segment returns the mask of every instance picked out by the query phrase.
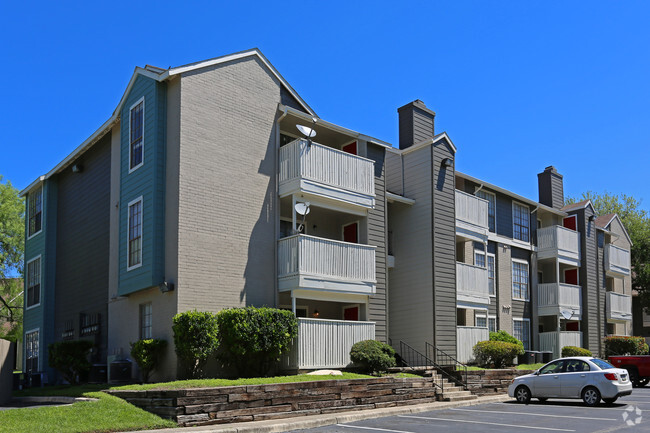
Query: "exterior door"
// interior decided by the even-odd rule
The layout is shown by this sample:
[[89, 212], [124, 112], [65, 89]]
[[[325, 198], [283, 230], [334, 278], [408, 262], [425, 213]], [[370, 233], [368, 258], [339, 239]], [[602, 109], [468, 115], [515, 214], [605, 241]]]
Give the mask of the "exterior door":
[[344, 310], [344, 320], [354, 321], [358, 321], [359, 319], [359, 308], [358, 306], [354, 306], [352, 307], [345, 307]]
[[343, 241], [351, 243], [358, 243], [358, 222], [353, 223], [349, 224], [343, 226]]
[[568, 217], [563, 219], [563, 225], [564, 227], [572, 230], [577, 231], [577, 217], [575, 216], [570, 216]]
[[565, 270], [565, 283], [568, 284], [574, 285], [578, 285], [578, 270], [576, 269], [568, 269], [570, 270]]
[[353, 154], [354, 155], [358, 155], [357, 148], [357, 143], [355, 140], [355, 142], [348, 144], [342, 147], [341, 150], [347, 153]]

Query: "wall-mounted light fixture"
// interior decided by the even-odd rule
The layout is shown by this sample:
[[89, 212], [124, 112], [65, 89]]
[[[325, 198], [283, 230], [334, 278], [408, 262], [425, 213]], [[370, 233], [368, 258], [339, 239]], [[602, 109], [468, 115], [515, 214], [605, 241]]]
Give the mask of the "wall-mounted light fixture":
[[320, 314], [318, 310], [316, 310], [318, 309], [314, 310], [313, 315], [314, 318], [318, 318]]
[[445, 167], [451, 167], [453, 164], [453, 159], [451, 158], [444, 158], [442, 161], [442, 166]]
[[77, 163], [76, 163], [72, 165], [72, 172], [75, 173], [80, 173], [83, 171], [83, 167], [81, 164]]
[[173, 283], [168, 283], [167, 281], [163, 281], [159, 286], [160, 291], [163, 293], [169, 292], [174, 290], [174, 288], [175, 288]]
[[595, 214], [594, 216], [593, 214], [589, 216], [588, 220], [591, 222], [593, 222], [595, 219]]

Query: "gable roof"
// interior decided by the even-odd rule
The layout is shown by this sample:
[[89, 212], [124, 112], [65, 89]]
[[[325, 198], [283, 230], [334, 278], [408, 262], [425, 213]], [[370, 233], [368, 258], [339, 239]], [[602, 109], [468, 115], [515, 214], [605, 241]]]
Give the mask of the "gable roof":
[[590, 200], [584, 200], [579, 202], [566, 205], [560, 209], [566, 212], [579, 209], [583, 209], [587, 207], [587, 206], [591, 204]]
[[595, 222], [597, 229], [610, 233], [613, 233], [610, 227], [612, 222], [616, 219], [618, 220], [623, 231], [623, 233], [630, 244], [630, 245], [634, 245], [622, 221], [619, 216], [615, 213], [611, 213], [606, 215], [600, 216], [595, 219]]
[[618, 216], [614, 213], [610, 213], [612, 214], [608, 214], [600, 216], [595, 219], [595, 223], [597, 227], [607, 228], [614, 218]]

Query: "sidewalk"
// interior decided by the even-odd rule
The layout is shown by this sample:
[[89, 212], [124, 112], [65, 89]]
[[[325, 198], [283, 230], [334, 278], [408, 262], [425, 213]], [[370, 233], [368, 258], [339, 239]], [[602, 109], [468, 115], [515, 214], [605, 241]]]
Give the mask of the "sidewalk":
[[359, 421], [367, 419], [425, 412], [433, 410], [465, 406], [471, 406], [481, 404], [511, 400], [505, 393], [500, 395], [479, 397], [479, 399], [454, 402], [438, 402], [409, 406], [343, 412], [324, 415], [315, 415], [275, 420], [258, 421], [195, 427], [183, 427], [167, 429], [145, 430], [127, 433], [210, 433], [218, 432], [227, 433], [260, 433], [283, 432], [294, 430], [314, 428], [329, 425]]

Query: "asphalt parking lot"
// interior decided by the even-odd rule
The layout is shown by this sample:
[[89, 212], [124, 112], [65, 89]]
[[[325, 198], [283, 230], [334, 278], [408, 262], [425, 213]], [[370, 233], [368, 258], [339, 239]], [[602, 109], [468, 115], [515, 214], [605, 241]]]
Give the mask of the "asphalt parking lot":
[[372, 419], [305, 430], [293, 430], [297, 432], [326, 433], [343, 432], [347, 433], [364, 432], [422, 433], [451, 432], [519, 433], [524, 432], [573, 432], [577, 433], [614, 432], [650, 432], [650, 387], [648, 388], [635, 388], [632, 395], [621, 398], [611, 405], [602, 404], [592, 408], [584, 406], [581, 400], [550, 400], [542, 404], [534, 398], [529, 405], [518, 404], [514, 400], [510, 401], [436, 410], [421, 413]]

